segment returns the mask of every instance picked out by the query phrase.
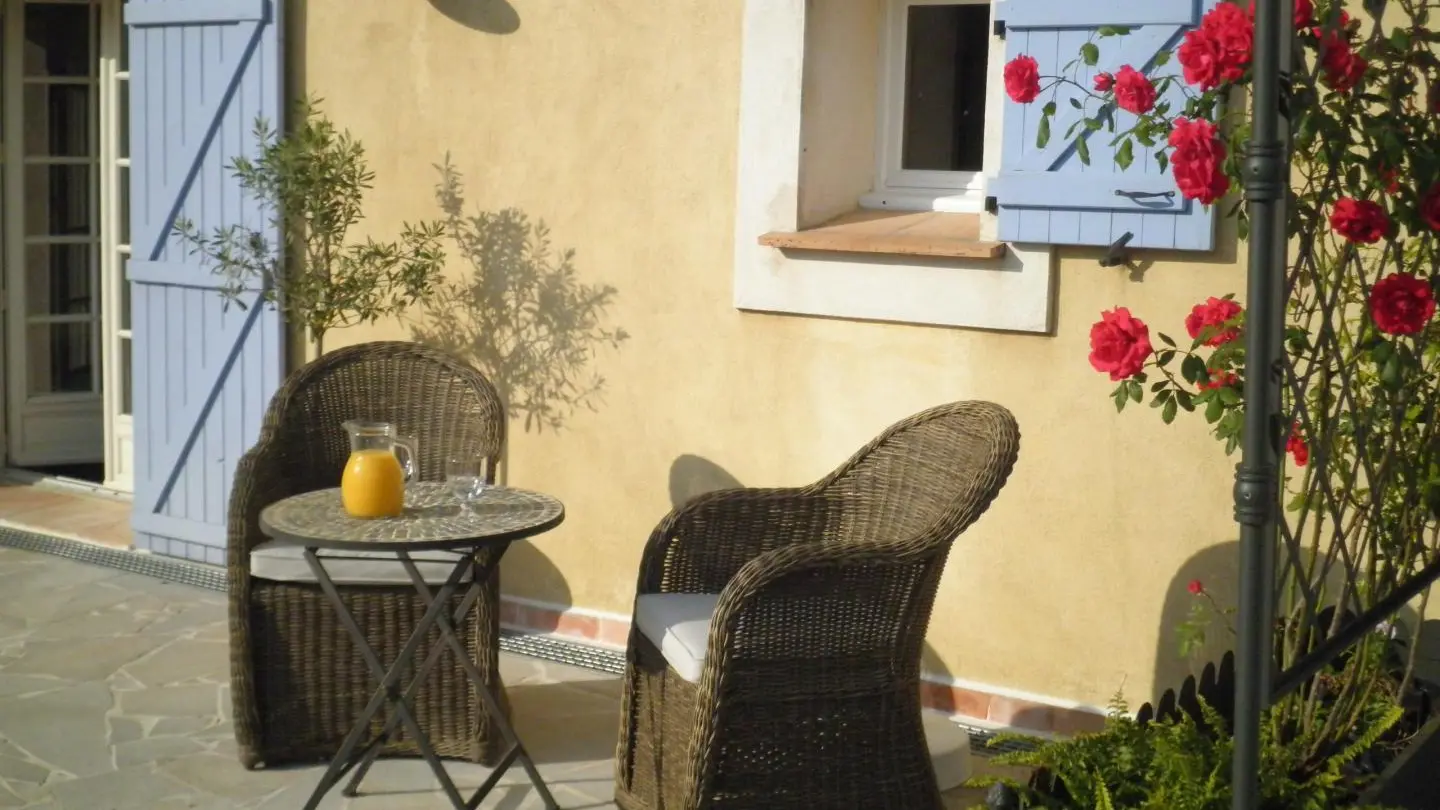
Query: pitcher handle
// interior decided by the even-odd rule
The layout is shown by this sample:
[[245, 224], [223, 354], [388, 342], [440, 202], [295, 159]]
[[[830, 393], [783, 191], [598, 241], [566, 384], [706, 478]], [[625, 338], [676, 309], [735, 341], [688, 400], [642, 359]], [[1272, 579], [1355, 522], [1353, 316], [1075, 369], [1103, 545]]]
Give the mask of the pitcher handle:
[[[401, 465], [404, 476], [404, 480], [407, 485], [418, 475], [417, 464], [418, 451], [416, 440], [412, 437], [395, 437], [394, 442], [396, 456]], [[404, 451], [402, 457], [400, 450]]]

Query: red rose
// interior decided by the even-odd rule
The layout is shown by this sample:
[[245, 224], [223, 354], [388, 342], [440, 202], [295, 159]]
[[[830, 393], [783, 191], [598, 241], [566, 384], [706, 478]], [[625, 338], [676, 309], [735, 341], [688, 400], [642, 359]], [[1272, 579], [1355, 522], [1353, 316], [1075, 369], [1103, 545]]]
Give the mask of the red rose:
[[1112, 381], [1124, 380], [1139, 374], [1153, 350], [1146, 324], [1133, 316], [1125, 306], [1102, 312], [1101, 320], [1091, 326], [1089, 362], [1095, 370], [1109, 374]]
[[1146, 76], [1129, 65], [1124, 65], [1115, 76], [1115, 94], [1118, 106], [1122, 109], [1138, 115], [1148, 112], [1154, 107], [1157, 96], [1156, 88]]
[[1388, 194], [1395, 194], [1400, 190], [1399, 175], [1399, 170], [1394, 168], [1386, 167], [1382, 165], [1379, 170], [1379, 180], [1382, 190]]
[[1178, 188], [1186, 199], [1197, 200], [1206, 205], [1212, 204], [1228, 191], [1230, 181], [1224, 172], [1224, 161], [1227, 150], [1214, 124], [1202, 119], [1190, 120], [1178, 117], [1167, 140], [1171, 148], [1170, 166]]
[[1291, 434], [1287, 439], [1286, 450], [1292, 457], [1296, 466], [1305, 467], [1309, 458], [1309, 448], [1300, 432], [1299, 422], [1293, 424]]
[[1177, 50], [1177, 59], [1183, 69], [1183, 77], [1186, 82], [1203, 90], [1213, 89], [1221, 84], [1224, 54], [1219, 42], [1209, 32], [1202, 29], [1192, 29], [1186, 33], [1183, 41]]
[[1337, 201], [1329, 219], [1332, 228], [1343, 237], [1352, 242], [1370, 244], [1380, 241], [1390, 230], [1391, 224], [1388, 216], [1383, 207], [1376, 202], [1345, 197]]
[[[1295, 29], [1301, 31], [1314, 23], [1314, 8], [1311, 0], [1295, 0], [1294, 5], [1293, 18]], [[1248, 9], [1249, 16], [1253, 21], [1255, 13], [1255, 5], [1253, 0]]]
[[1440, 182], [1431, 187], [1422, 199], [1420, 206], [1420, 213], [1422, 218], [1432, 229], [1440, 230]]
[[1396, 273], [1377, 281], [1370, 291], [1369, 308], [1372, 319], [1380, 332], [1393, 335], [1408, 335], [1422, 331], [1435, 312], [1436, 306], [1431, 287], [1427, 281], [1407, 273]]
[[1301, 30], [1313, 23], [1314, 19], [1314, 8], [1311, 0], [1295, 0], [1294, 7], [1293, 17], [1296, 30]]
[[[1342, 10], [1339, 15], [1338, 23], [1335, 29], [1335, 34], [1344, 39], [1348, 39], [1352, 33], [1350, 30], [1352, 20], [1346, 11]], [[1312, 34], [1317, 38], [1324, 39], [1328, 23], [1323, 25], [1317, 25], [1311, 29]]]
[[1355, 87], [1360, 81], [1368, 68], [1368, 62], [1354, 51], [1348, 39], [1343, 32], [1338, 31], [1322, 38], [1321, 48], [1321, 61], [1324, 83], [1337, 92], [1345, 92]]
[[1189, 582], [1187, 586], [1187, 589], [1190, 594], [1198, 596], [1204, 593], [1204, 587], [1202, 581], [1197, 579]]
[[1222, 56], [1220, 63], [1220, 77], [1223, 81], [1232, 82], [1240, 80], [1252, 59], [1253, 53], [1254, 27], [1252, 19], [1238, 6], [1228, 2], [1221, 2], [1202, 18], [1200, 29], [1216, 41]]
[[1094, 78], [1094, 88], [1096, 92], [1104, 93], [1110, 91], [1113, 87], [1115, 83], [1115, 78], [1113, 74], [1106, 72], [1100, 72]]
[[1238, 328], [1226, 324], [1241, 314], [1242, 307], [1234, 300], [1217, 298], [1212, 296], [1202, 303], [1195, 305], [1185, 320], [1185, 328], [1192, 339], [1198, 339], [1203, 334], [1209, 334], [1203, 345], [1215, 347], [1235, 340], [1239, 335]]
[[1239, 383], [1239, 378], [1234, 372], [1210, 369], [1210, 378], [1197, 383], [1199, 391], [1205, 391], [1234, 386]]
[[1040, 78], [1037, 61], [1033, 57], [1021, 54], [1009, 62], [1004, 68], [1003, 77], [1006, 91], [1010, 98], [1018, 103], [1027, 104], [1034, 101], [1040, 95]]

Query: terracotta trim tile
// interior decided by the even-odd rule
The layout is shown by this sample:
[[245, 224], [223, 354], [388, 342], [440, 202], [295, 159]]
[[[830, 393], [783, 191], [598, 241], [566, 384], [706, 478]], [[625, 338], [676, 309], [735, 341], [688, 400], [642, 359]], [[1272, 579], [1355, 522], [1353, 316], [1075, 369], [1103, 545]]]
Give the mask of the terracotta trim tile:
[[921, 681], [921, 701], [923, 707], [950, 714], [958, 713], [956, 702], [956, 690], [944, 684], [926, 680]]
[[1055, 727], [1054, 706], [1013, 699], [992, 694], [989, 704], [989, 713], [986, 719], [994, 723], [1013, 728], [1037, 731], [1053, 731]]
[[1058, 734], [1069, 736], [1082, 733], [1093, 733], [1101, 731], [1104, 727], [1105, 717], [1097, 713], [1071, 709], [1055, 709], [1054, 714], [1054, 726], [1053, 731]]
[[72, 498], [65, 494], [25, 487], [0, 487], [0, 515], [9, 515], [18, 510], [38, 508], [65, 504], [71, 502]]
[[521, 625], [520, 618], [521, 615], [520, 608], [516, 603], [502, 598], [499, 605], [499, 615], [501, 623], [508, 626], [517, 627]]
[[[1093, 712], [1016, 699], [926, 678], [921, 683], [921, 702], [925, 708], [957, 716], [1022, 730], [1066, 735], [1097, 730], [1103, 726], [1104, 718]], [[624, 648], [629, 639], [630, 623], [627, 619], [592, 612], [537, 605], [501, 597], [501, 620], [506, 626], [521, 630], [555, 635], [566, 639], [615, 648]]]
[[953, 713], [963, 716], [978, 719], [987, 718], [991, 709], [992, 695], [988, 693], [952, 686], [950, 690], [952, 694], [951, 702], [954, 707]]
[[622, 649], [628, 645], [630, 634], [630, 622], [622, 620], [603, 618], [600, 621], [600, 633], [597, 641], [605, 645]]
[[569, 611], [559, 612], [558, 610], [555, 614], [555, 631], [558, 635], [594, 641], [600, 640], [600, 621], [597, 617]]

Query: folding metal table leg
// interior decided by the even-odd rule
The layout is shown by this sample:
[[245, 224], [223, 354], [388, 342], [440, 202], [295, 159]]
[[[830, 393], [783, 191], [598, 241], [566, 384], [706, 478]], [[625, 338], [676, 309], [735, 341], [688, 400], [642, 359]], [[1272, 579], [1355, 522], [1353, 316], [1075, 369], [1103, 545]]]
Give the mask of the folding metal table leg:
[[[484, 800], [510, 766], [518, 759], [547, 810], [558, 810], [558, 806], [521, 741], [504, 715], [498, 701], [487, 686], [483, 675], [471, 659], [449, 623], [447, 616], [439, 615], [434, 622], [440, 626], [441, 638], [455, 653], [481, 699], [485, 710], [510, 748], [484, 783], [476, 791], [465, 805], [472, 810]], [[430, 590], [412, 561], [402, 560], [414, 586], [423, 599], [431, 599]], [[482, 582], [482, 574], [487, 579], [493, 563], [481, 570], [478, 566], [474, 572], [475, 582]]]
[[[378, 757], [383, 747], [383, 741], [396, 731], [399, 720], [398, 714], [391, 713], [377, 740], [382, 744], [374, 746], [364, 754], [349, 782], [341, 793], [349, 798], [357, 795], [360, 784]], [[446, 647], [438, 644], [431, 648], [401, 699], [408, 701], [413, 700], [425, 678], [433, 668]], [[452, 622], [462, 625], [483, 590], [483, 580], [473, 577], [471, 584], [451, 618]], [[441, 618], [443, 621], [445, 611], [441, 611]], [[428, 601], [430, 596], [423, 596]]]
[[[444, 584], [432, 599], [426, 588], [427, 610], [415, 627], [392, 665], [387, 669], [380, 661], [319, 560], [315, 548], [305, 548], [305, 557], [322, 591], [330, 600], [342, 624], [350, 634], [363, 660], [380, 683], [303, 809], [314, 810], [323, 798], [355, 763], [351, 761], [361, 738], [380, 709], [388, 702], [413, 737], [423, 757], [440, 782], [454, 808], [460, 810], [468, 806], [445, 770], [423, 729], [411, 713], [406, 696], [411, 691], [408, 687], [401, 695], [394, 694], [402, 673], [431, 628], [439, 623], [448, 604], [465, 572], [474, 567], [474, 558], [468, 555], [460, 558]], [[408, 570], [415, 570], [408, 553], [396, 552]], [[445, 620], [441, 626], [441, 637], [449, 636], [451, 623]]]

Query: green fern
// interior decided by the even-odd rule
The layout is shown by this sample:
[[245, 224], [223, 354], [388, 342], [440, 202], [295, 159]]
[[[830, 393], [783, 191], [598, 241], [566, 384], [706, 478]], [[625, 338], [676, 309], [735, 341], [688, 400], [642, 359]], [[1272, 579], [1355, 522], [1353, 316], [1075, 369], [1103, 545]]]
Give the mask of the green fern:
[[1096, 810], [1115, 810], [1109, 791], [1106, 788], [1103, 780], [1098, 772], [1094, 774], [1095, 784], [1095, 790]]
[[1391, 704], [1382, 707], [1380, 715], [1368, 721], [1368, 729], [1350, 745], [1328, 760], [1329, 764], [1337, 768], [1349, 763], [1374, 747], [1382, 736], [1396, 725], [1404, 717], [1404, 709], [1400, 706]]
[[[1025, 807], [1058, 810], [1228, 810], [1231, 805], [1230, 765], [1234, 741], [1222, 731], [1228, 724], [1215, 708], [1200, 698], [1200, 723], [1183, 712], [1178, 719], [1157, 720], [1143, 727], [1128, 715], [1123, 698], [1113, 698], [1103, 730], [1062, 740], [1041, 741], [1031, 749], [1005, 752], [994, 758], [995, 765], [1042, 769], [1065, 786], [1072, 799], [1064, 800], [1044, 790], [1007, 779], [985, 777], [969, 780], [969, 786], [986, 787], [1002, 782], [1017, 790]], [[1261, 795], [1265, 806], [1287, 810], [1338, 810], [1357, 786], [1347, 783], [1343, 767], [1377, 744], [1381, 737], [1401, 719], [1403, 712], [1388, 695], [1376, 695], [1362, 715], [1359, 734], [1343, 748], [1318, 763], [1305, 764], [1312, 741], [1304, 736], [1283, 740], [1268, 717], [1262, 725]], [[992, 739], [991, 746], [1018, 741], [1037, 742], [1019, 734], [1004, 734]], [[1351, 810], [1386, 810], [1371, 806]]]

